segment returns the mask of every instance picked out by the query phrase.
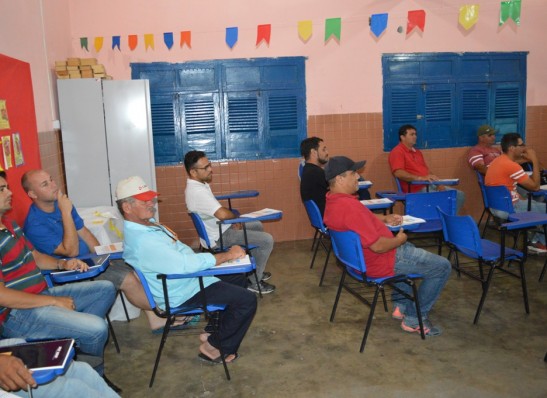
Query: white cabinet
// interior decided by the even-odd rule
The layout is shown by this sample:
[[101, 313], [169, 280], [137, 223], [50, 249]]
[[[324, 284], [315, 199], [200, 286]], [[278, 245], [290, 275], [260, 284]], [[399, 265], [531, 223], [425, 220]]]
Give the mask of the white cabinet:
[[72, 80], [57, 80], [65, 172], [68, 194], [76, 207], [115, 206], [115, 191], [117, 183], [122, 179], [139, 174], [149, 185], [151, 189], [156, 190], [155, 168], [151, 124], [149, 85], [147, 80], [115, 80], [76, 79]]

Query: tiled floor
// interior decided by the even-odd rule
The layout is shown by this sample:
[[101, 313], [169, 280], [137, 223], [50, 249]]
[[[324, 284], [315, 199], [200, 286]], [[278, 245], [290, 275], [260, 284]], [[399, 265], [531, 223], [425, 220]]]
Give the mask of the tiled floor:
[[420, 340], [419, 336], [402, 333], [398, 322], [378, 308], [364, 354], [358, 352], [368, 309], [347, 294], [343, 294], [335, 322], [328, 321], [340, 273], [332, 259], [324, 286], [318, 287], [322, 254], [313, 270], [309, 269], [311, 241], [277, 243], [267, 268], [274, 274], [270, 282], [277, 284], [277, 292], [260, 299], [257, 315], [240, 349], [241, 358], [230, 366], [232, 381], [226, 381], [222, 366], [208, 366], [198, 361], [198, 337], [169, 337], [154, 385], [150, 390], [148, 384], [160, 337], [151, 334], [144, 315], [130, 323], [114, 322], [122, 352], [117, 355], [111, 343], [106, 350], [106, 367], [109, 378], [123, 388], [123, 397], [437, 397], [547, 397], [547, 364], [543, 360], [547, 350], [547, 278], [541, 283], [537, 281], [545, 257], [531, 257], [527, 266], [531, 314], [525, 314], [519, 281], [502, 276], [494, 281], [478, 325], [472, 324], [481, 289], [479, 283], [463, 277], [459, 280], [454, 271], [431, 315], [432, 320], [445, 329], [442, 336]]

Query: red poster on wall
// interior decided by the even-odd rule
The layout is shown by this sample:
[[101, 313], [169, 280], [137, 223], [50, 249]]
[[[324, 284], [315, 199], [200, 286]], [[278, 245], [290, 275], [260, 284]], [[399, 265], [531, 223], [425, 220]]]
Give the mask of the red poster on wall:
[[12, 202], [12, 210], [8, 215], [22, 225], [27, 214], [30, 201], [20, 184], [21, 176], [28, 170], [41, 168], [34, 101], [30, 69], [30, 65], [25, 62], [0, 54], [0, 101], [1, 105], [0, 118], [0, 141], [2, 145], [2, 151], [0, 151], [0, 166], [6, 171], [10, 189], [13, 193]]

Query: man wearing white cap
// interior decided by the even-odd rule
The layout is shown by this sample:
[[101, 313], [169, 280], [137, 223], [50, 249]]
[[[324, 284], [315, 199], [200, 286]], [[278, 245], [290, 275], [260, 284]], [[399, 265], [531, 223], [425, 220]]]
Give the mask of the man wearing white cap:
[[[229, 251], [213, 255], [209, 253], [196, 253], [189, 247], [178, 240], [176, 235], [171, 230], [156, 222], [154, 218], [157, 193], [151, 190], [140, 177], [133, 176], [119, 182], [116, 191], [117, 205], [124, 218], [124, 260], [144, 274], [156, 302], [161, 308], [165, 307], [162, 283], [156, 278], [156, 274], [184, 274], [211, 268], [224, 262], [245, 256], [245, 251], [239, 246], [233, 246]], [[245, 288], [246, 278], [240, 274], [229, 283], [214, 277], [204, 277], [203, 281], [208, 301], [227, 304], [226, 310], [221, 313], [219, 339], [225, 354], [225, 360], [229, 363], [238, 358], [237, 351], [256, 311], [256, 296]], [[169, 282], [170, 298], [170, 306], [174, 307], [184, 304], [191, 306], [201, 304], [200, 286], [197, 278], [175, 279]], [[207, 332], [200, 335], [199, 359], [211, 363], [221, 363], [220, 352], [216, 341]]]

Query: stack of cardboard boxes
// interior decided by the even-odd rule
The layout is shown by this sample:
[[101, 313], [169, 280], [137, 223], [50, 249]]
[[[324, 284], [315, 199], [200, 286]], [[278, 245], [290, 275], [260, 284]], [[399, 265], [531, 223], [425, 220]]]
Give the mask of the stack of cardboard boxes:
[[98, 78], [113, 79], [107, 75], [104, 67], [102, 64], [98, 64], [96, 58], [69, 58], [65, 61], [55, 61], [55, 68], [56, 74], [59, 79], [68, 79], [91, 78]]

